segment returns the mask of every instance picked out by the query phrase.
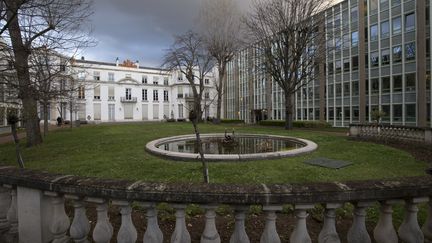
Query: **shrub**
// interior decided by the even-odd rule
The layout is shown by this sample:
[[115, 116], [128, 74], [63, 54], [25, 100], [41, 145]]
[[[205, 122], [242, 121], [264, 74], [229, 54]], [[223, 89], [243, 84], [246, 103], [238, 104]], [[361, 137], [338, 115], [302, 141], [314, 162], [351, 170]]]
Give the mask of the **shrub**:
[[167, 119], [167, 122], [175, 122], [177, 120], [173, 119]]
[[240, 123], [244, 123], [244, 122], [243, 120], [231, 119], [221, 119], [220, 123], [238, 123], [236, 124]]
[[[325, 122], [315, 121], [293, 121], [293, 127], [300, 128], [327, 128], [332, 127], [329, 123]], [[264, 120], [259, 122], [259, 125], [266, 126], [277, 126], [284, 127], [285, 125], [285, 121], [281, 120]]]
[[176, 120], [179, 122], [185, 122], [187, 120], [183, 118], [180, 118]]

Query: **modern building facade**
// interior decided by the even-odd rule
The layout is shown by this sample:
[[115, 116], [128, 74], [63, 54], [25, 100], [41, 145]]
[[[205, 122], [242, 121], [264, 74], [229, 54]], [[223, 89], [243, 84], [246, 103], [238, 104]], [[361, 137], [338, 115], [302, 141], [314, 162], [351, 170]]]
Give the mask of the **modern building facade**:
[[[117, 59], [115, 63], [110, 63], [82, 60], [76, 60], [72, 66], [76, 74], [80, 84], [74, 113], [77, 117], [71, 119], [78, 119], [83, 121], [98, 122], [156, 121], [171, 119], [186, 119], [192, 106], [192, 94], [189, 83], [185, 80], [179, 72], [171, 72], [158, 68], [140, 67], [139, 63], [127, 60], [121, 63]], [[205, 80], [205, 88], [203, 98], [204, 118], [214, 116], [216, 109], [214, 99], [216, 93], [213, 87], [214, 78], [211, 74]], [[67, 111], [63, 117], [70, 119]], [[51, 116], [52, 121], [56, 119], [56, 116]]]
[[[325, 63], [320, 64], [319, 73], [305, 84], [295, 95], [295, 120], [317, 120], [326, 121], [335, 126], [347, 126], [351, 123], [360, 123], [373, 122], [372, 112], [382, 111], [382, 122], [386, 124], [431, 127], [431, 68], [431, 38], [432, 26], [429, 21], [432, 13], [429, 0], [345, 0], [324, 11], [326, 21], [320, 26], [326, 37], [327, 47]], [[226, 80], [226, 90], [224, 100], [224, 114], [226, 118], [241, 119], [247, 122], [255, 122], [262, 119], [281, 120], [285, 119], [284, 95], [281, 89], [268, 77], [256, 74], [252, 71], [257, 62], [262, 61], [255, 48], [253, 46], [239, 52], [236, 57], [229, 65]]]

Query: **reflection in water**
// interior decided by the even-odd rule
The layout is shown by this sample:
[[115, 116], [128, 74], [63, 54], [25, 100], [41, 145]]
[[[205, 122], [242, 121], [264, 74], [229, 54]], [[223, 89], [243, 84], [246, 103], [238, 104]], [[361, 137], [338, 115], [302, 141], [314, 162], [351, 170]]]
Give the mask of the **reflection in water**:
[[[305, 146], [294, 141], [280, 139], [251, 137], [236, 137], [234, 142], [228, 143], [224, 142], [224, 138], [202, 138], [202, 147], [205, 154], [248, 154], [272, 152], [283, 151], [304, 147]], [[198, 153], [196, 140], [192, 139], [190, 140], [177, 141], [159, 145], [158, 147], [168, 151], [188, 153]]]

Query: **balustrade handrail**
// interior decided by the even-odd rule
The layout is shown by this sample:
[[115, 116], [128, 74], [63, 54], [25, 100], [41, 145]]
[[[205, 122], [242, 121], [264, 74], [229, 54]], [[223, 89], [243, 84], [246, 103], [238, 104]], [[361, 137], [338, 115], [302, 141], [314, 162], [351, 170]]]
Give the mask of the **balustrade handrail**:
[[354, 126], [361, 127], [373, 127], [390, 128], [403, 129], [407, 129], [423, 131], [432, 131], [432, 128], [426, 127], [407, 126], [399, 125], [381, 124], [376, 124], [370, 123], [372, 124], [349, 124], [350, 127]]
[[427, 197], [432, 194], [432, 178], [428, 176], [413, 177], [382, 180], [376, 180], [341, 182], [299, 183], [292, 184], [250, 185], [183, 183], [166, 183], [135, 181], [115, 179], [103, 179], [65, 175], [11, 167], [0, 167], [0, 184], [17, 186], [58, 193], [74, 195], [81, 197], [104, 198], [131, 201], [145, 201], [187, 204], [191, 203], [200, 204], [220, 204], [243, 205], [261, 204], [262, 205], [336, 203], [359, 201], [375, 201], [423, 197]]

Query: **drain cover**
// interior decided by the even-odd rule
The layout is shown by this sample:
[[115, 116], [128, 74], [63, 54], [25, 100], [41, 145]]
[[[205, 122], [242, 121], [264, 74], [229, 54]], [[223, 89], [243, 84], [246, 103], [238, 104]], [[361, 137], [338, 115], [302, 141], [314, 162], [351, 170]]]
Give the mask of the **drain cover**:
[[323, 158], [313, 158], [315, 159], [308, 160], [303, 163], [305, 163], [311, 165], [323, 167], [327, 168], [338, 169], [348, 166], [353, 164], [353, 163], [345, 161], [331, 160], [333, 159]]

